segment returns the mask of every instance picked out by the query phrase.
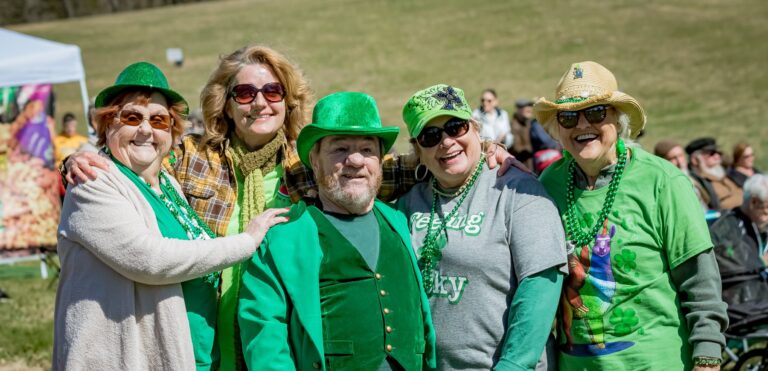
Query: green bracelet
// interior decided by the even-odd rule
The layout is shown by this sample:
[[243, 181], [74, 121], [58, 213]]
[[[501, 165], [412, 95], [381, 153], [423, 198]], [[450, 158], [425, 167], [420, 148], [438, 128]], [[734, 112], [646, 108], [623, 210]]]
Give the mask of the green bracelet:
[[706, 367], [719, 366], [722, 362], [719, 358], [698, 356], [699, 357], [694, 357], [693, 361], [695, 366], [702, 366]]

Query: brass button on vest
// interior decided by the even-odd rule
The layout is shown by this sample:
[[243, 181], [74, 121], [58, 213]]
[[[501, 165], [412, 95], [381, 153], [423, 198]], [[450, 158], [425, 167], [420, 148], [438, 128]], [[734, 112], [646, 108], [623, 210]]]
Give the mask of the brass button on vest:
[[387, 333], [391, 333], [393, 329], [392, 328], [391, 326], [386, 326], [386, 331]]
[[393, 349], [392, 345], [388, 344], [387, 346], [386, 344], [386, 350], [387, 352], [391, 352]]
[[384, 314], [390, 314], [391, 312], [388, 308], [384, 308], [383, 311]]
[[386, 296], [386, 292], [385, 290], [381, 290], [380, 293], [381, 296]]
[[380, 273], [376, 273], [375, 276], [375, 277], [377, 280], [381, 280], [382, 276]]

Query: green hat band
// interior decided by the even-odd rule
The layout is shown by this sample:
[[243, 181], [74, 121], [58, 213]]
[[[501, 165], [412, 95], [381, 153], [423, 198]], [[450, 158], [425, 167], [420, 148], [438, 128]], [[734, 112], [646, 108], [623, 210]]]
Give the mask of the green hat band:
[[409, 99], [403, 109], [402, 115], [408, 129], [410, 136], [415, 138], [429, 121], [436, 117], [446, 115], [456, 117], [467, 120], [471, 118], [472, 112], [470, 107], [465, 98], [463, 90], [444, 84], [438, 84], [417, 92]]

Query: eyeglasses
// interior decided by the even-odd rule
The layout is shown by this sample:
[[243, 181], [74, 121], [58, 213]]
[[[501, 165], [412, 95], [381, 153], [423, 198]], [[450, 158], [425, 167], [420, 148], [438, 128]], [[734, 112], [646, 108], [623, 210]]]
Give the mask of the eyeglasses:
[[578, 111], [561, 111], [557, 113], [557, 121], [564, 129], [572, 129], [578, 125], [579, 116], [582, 112], [588, 123], [593, 124], [601, 123], [606, 117], [608, 109], [608, 106], [604, 105], [597, 105]]
[[121, 124], [131, 126], [139, 126], [143, 121], [147, 120], [152, 128], [162, 130], [168, 130], [174, 123], [170, 115], [166, 115], [160, 114], [150, 115], [148, 119], [142, 114], [138, 112], [129, 110], [123, 110], [118, 117]]
[[469, 129], [469, 123], [467, 120], [455, 119], [451, 119], [444, 124], [442, 128], [435, 126], [428, 127], [423, 129], [416, 139], [419, 145], [424, 148], [428, 148], [436, 146], [442, 139], [442, 133], [445, 132], [449, 137], [454, 138], [460, 137], [466, 134]]
[[229, 94], [238, 104], [250, 104], [255, 100], [258, 93], [261, 92], [265, 100], [272, 103], [276, 103], [282, 101], [285, 95], [285, 91], [282, 85], [278, 82], [271, 82], [273, 83], [268, 83], [259, 88], [251, 84], [242, 84], [234, 86]]

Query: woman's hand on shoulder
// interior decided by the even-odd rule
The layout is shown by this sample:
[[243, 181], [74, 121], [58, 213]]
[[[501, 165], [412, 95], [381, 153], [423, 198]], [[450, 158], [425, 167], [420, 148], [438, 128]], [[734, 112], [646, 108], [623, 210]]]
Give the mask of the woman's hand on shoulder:
[[488, 142], [486, 154], [487, 163], [489, 168], [492, 169], [501, 164], [497, 176], [503, 176], [510, 168], [515, 167], [527, 173], [531, 173], [530, 169], [529, 169], [512, 155], [502, 146], [493, 142]]
[[260, 246], [268, 230], [273, 226], [277, 224], [287, 222], [289, 218], [282, 215], [289, 212], [290, 208], [274, 208], [272, 209], [268, 209], [264, 211], [259, 215], [251, 219], [248, 225], [244, 228], [244, 232], [252, 236], [256, 241], [256, 246]]
[[65, 172], [64, 176], [68, 184], [75, 184], [78, 182], [85, 182], [97, 179], [97, 174], [94, 168], [100, 168], [104, 170], [109, 170], [108, 160], [94, 152], [77, 152], [68, 157], [64, 164]]

